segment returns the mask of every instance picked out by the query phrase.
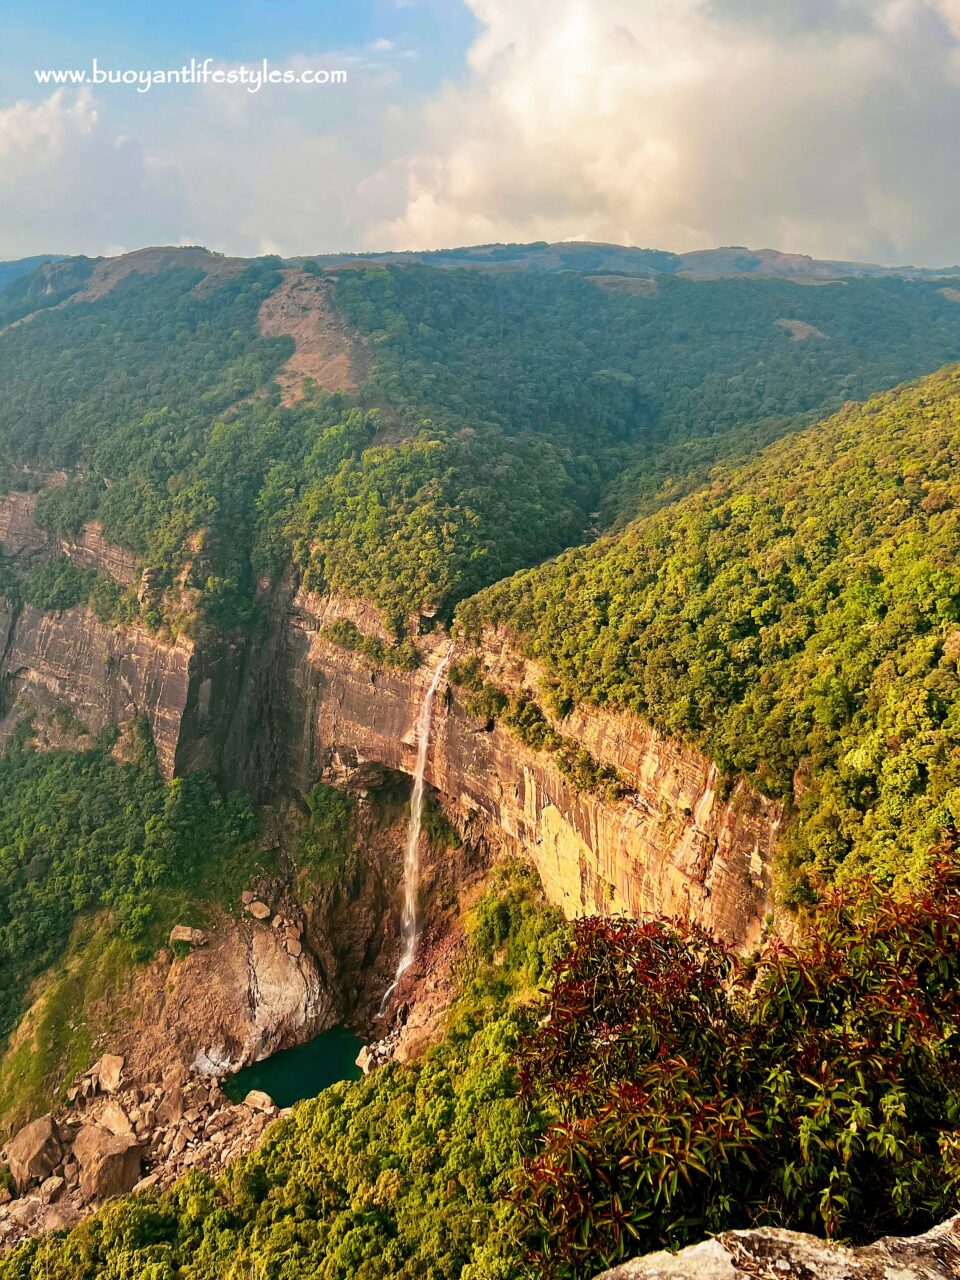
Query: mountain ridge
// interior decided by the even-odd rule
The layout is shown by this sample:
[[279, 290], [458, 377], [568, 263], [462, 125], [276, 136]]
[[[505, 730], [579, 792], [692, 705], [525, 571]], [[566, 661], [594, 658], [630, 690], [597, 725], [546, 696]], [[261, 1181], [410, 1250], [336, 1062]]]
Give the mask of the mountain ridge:
[[[679, 253], [611, 242], [574, 240], [570, 241], [498, 242], [431, 250], [364, 250], [260, 256], [277, 257], [286, 265], [297, 266], [313, 262], [328, 269], [343, 268], [362, 269], [365, 265], [415, 264], [454, 269], [459, 267], [490, 270], [571, 271], [651, 280], [660, 275], [702, 279], [744, 277], [820, 282], [867, 277], [898, 277], [916, 279], [952, 278], [960, 275], [960, 264], [931, 268], [902, 264], [892, 266], [855, 260], [819, 259], [807, 254], [770, 248], [755, 249], [741, 245], [725, 245]], [[230, 262], [240, 263], [258, 260], [196, 246], [154, 245], [110, 255], [92, 255], [95, 263], [113, 262], [136, 255], [164, 253], [174, 259], [186, 252], [198, 252]], [[44, 264], [70, 260], [84, 255], [48, 254], [0, 262], [0, 290]]]

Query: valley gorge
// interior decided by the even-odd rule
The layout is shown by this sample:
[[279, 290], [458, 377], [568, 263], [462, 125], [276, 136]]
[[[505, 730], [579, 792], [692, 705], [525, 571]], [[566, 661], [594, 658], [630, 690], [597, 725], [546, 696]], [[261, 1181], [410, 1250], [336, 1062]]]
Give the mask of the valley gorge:
[[[166, 641], [137, 624], [119, 628], [98, 621], [86, 605], [43, 615], [30, 605], [2, 619], [6, 703], [0, 738], [29, 710], [40, 734], [51, 733], [56, 708], [66, 708], [89, 735], [143, 717], [149, 722], [161, 773], [168, 778], [195, 768], [215, 768], [227, 783], [243, 785], [259, 801], [306, 794], [318, 778], [356, 789], [415, 769], [417, 712], [450, 640], [442, 629], [418, 636], [421, 664], [412, 672], [381, 665], [328, 639], [334, 623], [348, 621], [362, 634], [385, 642], [388, 636], [373, 605], [344, 598], [315, 596], [282, 583], [260, 597], [265, 630], [253, 640]], [[740, 780], [726, 798], [719, 797], [716, 770], [695, 748], [666, 739], [632, 716], [578, 707], [562, 729], [626, 779], [627, 796], [613, 801], [572, 787], [544, 752], [531, 750], [499, 724], [484, 726], [469, 715], [452, 686], [437, 697], [433, 740], [424, 775], [460, 832], [511, 844], [535, 863], [548, 897], [568, 914], [663, 913], [703, 925], [741, 949], [756, 941], [764, 916], [771, 910], [770, 879], [782, 809]], [[502, 689], [539, 694], [541, 673], [513, 649], [505, 633], [490, 630], [475, 649], [489, 678]], [[111, 573], [119, 552], [100, 548], [100, 568]], [[30, 540], [29, 522], [20, 517], [18, 538]], [[0, 536], [4, 509], [16, 496], [0, 499]], [[453, 655], [474, 646], [455, 640]], [[86, 555], [94, 530], [79, 542]]]
[[[645, 276], [579, 269], [580, 250], [510, 248], [434, 260], [228, 258], [194, 247], [46, 264], [0, 299], [0, 1278], [14, 1280], [280, 1276], [324, 1280], [586, 1280], [619, 1263], [641, 1274], [759, 1273], [830, 1272], [815, 1236], [881, 1245], [841, 1256], [866, 1277], [884, 1251], [938, 1274], [955, 1253], [955, 1213], [960, 1185], [954, 1036], [960, 987], [960, 648], [958, 367], [960, 312], [938, 276], [777, 274], [775, 266], [700, 280], [656, 259]], [[640, 259], [584, 246], [619, 272]]]
[[[388, 637], [376, 609], [362, 601], [313, 595], [283, 582], [261, 595], [265, 626], [254, 640], [166, 639], [138, 623], [121, 627], [99, 621], [86, 604], [44, 613], [28, 604], [2, 614], [4, 704], [0, 738], [8, 738], [27, 717], [36, 746], [81, 749], [104, 729], [147, 721], [163, 777], [215, 766], [226, 785], [243, 785], [263, 808], [261, 847], [278, 850], [278, 873], [235, 888], [233, 912], [218, 912], [194, 945], [159, 955], [81, 1010], [97, 1051], [121, 1056], [136, 1096], [166, 1073], [210, 1082], [339, 1024], [360, 1025], [374, 1041], [369, 1063], [416, 1055], [435, 1033], [449, 994], [464, 904], [474, 897], [492, 858], [516, 855], [534, 864], [548, 898], [568, 916], [669, 914], [707, 928], [740, 950], [755, 944], [770, 906], [771, 869], [781, 809], [741, 784], [720, 799], [714, 767], [693, 749], [664, 739], [632, 717], [578, 709], [562, 727], [626, 780], [622, 798], [577, 790], [543, 751], [531, 750], [500, 724], [486, 725], [469, 714], [455, 686], [440, 681], [446, 661], [469, 647], [500, 688], [539, 692], [539, 672], [494, 631], [475, 649], [437, 629], [416, 637], [421, 663], [411, 671], [380, 664], [329, 639], [331, 626], [344, 621], [383, 643]], [[416, 772], [418, 716], [432, 685], [438, 686], [423, 777], [458, 836], [456, 849], [425, 848], [419, 946], [395, 981], [402, 1022], [378, 1021], [377, 1010], [398, 959], [406, 817], [404, 779]], [[345, 790], [358, 801], [359, 846], [346, 880], [303, 893], [284, 873], [282, 807], [302, 804], [317, 779]], [[31, 496], [15, 493], [0, 499], [0, 530], [5, 555], [56, 553], [115, 577], [128, 563], [92, 528], [53, 549], [33, 521]], [[72, 1194], [6, 1227], [7, 1244], [83, 1211]], [[14, 1058], [28, 1048], [44, 1019], [42, 994], [10, 1043]], [[167, 1185], [180, 1166], [167, 1160], [147, 1169], [153, 1185]], [[214, 1154], [234, 1155], [261, 1132], [248, 1124], [240, 1146], [217, 1144]], [[191, 1135], [188, 1153], [207, 1168], [209, 1144]], [[71, 1079], [55, 1077], [45, 1086], [62, 1096]], [[6, 1115], [15, 1128], [33, 1117], [21, 1111]], [[126, 750], [123, 731], [114, 752]]]

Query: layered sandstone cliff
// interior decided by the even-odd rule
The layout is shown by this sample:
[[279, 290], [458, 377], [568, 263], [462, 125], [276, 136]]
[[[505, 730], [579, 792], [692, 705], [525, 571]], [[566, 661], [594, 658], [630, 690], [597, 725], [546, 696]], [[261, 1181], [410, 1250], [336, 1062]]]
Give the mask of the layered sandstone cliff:
[[[433, 744], [425, 776], [464, 829], [479, 826], [512, 842], [536, 863], [548, 896], [569, 914], [662, 912], [701, 923], [737, 946], [756, 939], [769, 906], [770, 870], [781, 810], [741, 782], [727, 799], [719, 799], [714, 766], [692, 748], [663, 739], [637, 719], [580, 708], [561, 727], [624, 776], [629, 791], [625, 800], [609, 800], [594, 792], [575, 790], [547, 753], [529, 749], [498, 723], [489, 729], [468, 714], [455, 688], [436, 705]], [[424, 664], [413, 672], [377, 667], [361, 655], [330, 643], [324, 636], [332, 623], [345, 616], [370, 633], [375, 624], [362, 605], [300, 593], [289, 599], [272, 640], [248, 671], [231, 742], [244, 745], [244, 759], [228, 752], [225, 763], [252, 784], [267, 777], [303, 792], [318, 777], [359, 780], [380, 767], [410, 773], [415, 760], [414, 719], [434, 670], [450, 643], [444, 634], [419, 638]], [[489, 635], [480, 649], [487, 672], [501, 687], [538, 689], [538, 673], [512, 651], [504, 636]]]
[[[262, 800], [285, 794], [303, 797], [318, 778], [363, 786], [365, 777], [382, 778], [384, 770], [410, 774], [416, 756], [412, 725], [434, 669], [451, 641], [441, 631], [417, 640], [425, 661], [414, 672], [381, 666], [324, 638], [333, 622], [346, 618], [368, 635], [385, 635], [370, 605], [279, 589], [262, 600], [273, 621], [265, 636], [197, 645], [184, 637], [168, 641], [138, 624], [118, 628], [101, 622], [83, 605], [59, 614], [0, 608], [0, 649], [7, 694], [0, 741], [27, 711], [44, 717], [65, 706], [90, 733], [143, 716], [149, 721], [164, 776], [197, 768], [215, 769]], [[782, 810], [742, 782], [721, 798], [712, 764], [689, 745], [667, 740], [634, 717], [578, 707], [558, 728], [623, 777], [627, 794], [622, 800], [575, 789], [548, 752], [531, 750], [499, 723], [486, 727], [469, 715], [456, 688], [438, 700], [427, 777], [462, 830], [516, 847], [536, 863], [548, 896], [568, 913], [665, 913], [701, 923], [736, 946], [754, 942], [769, 908], [770, 870]], [[478, 648], [487, 676], [504, 690], [538, 692], [540, 673], [516, 654], [506, 636], [490, 633]], [[57, 549], [126, 581], [134, 570], [124, 553], [103, 542], [101, 529], [88, 525], [81, 536]], [[38, 549], [31, 495], [17, 494], [0, 501], [0, 535], [8, 551]]]

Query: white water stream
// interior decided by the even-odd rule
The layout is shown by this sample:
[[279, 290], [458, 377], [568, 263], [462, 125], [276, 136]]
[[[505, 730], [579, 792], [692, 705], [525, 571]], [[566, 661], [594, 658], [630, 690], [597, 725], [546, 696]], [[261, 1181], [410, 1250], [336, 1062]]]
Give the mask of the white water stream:
[[434, 674], [419, 710], [414, 730], [417, 752], [404, 863], [404, 905], [401, 920], [401, 928], [404, 948], [392, 983], [383, 996], [380, 1008], [380, 1017], [385, 1013], [391, 995], [415, 958], [419, 936], [418, 904], [420, 871], [419, 852], [424, 792], [424, 776], [428, 755], [435, 697], [453, 651], [452, 644]]

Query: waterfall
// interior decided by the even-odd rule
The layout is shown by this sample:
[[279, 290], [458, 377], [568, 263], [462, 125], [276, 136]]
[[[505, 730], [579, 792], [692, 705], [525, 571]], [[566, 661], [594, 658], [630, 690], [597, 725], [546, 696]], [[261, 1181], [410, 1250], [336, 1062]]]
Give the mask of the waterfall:
[[424, 791], [424, 777], [428, 754], [435, 696], [453, 651], [452, 643], [434, 674], [419, 710], [414, 730], [417, 752], [404, 861], [404, 902], [401, 925], [404, 948], [392, 983], [383, 996], [380, 1008], [380, 1017], [385, 1013], [390, 998], [402, 976], [413, 963], [419, 938], [418, 903], [420, 866], [419, 861], [419, 841], [421, 832]]

